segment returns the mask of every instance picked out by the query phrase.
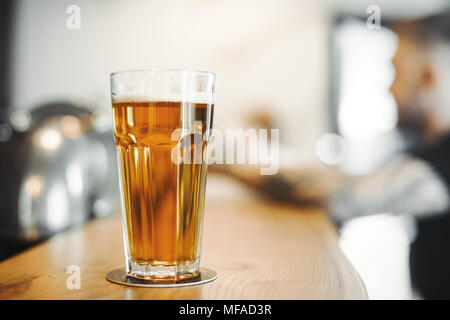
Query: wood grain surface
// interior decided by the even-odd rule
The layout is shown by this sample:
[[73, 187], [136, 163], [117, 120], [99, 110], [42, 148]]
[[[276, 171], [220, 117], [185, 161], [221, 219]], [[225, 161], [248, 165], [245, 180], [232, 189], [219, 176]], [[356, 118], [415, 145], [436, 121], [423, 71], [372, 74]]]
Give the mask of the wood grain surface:
[[[7, 299], [367, 299], [367, 294], [361, 279], [339, 248], [337, 233], [325, 214], [317, 209], [300, 209], [267, 202], [247, 194], [232, 183], [217, 180], [208, 184], [207, 200], [201, 261], [202, 266], [216, 270], [219, 275], [218, 279], [210, 283], [198, 286], [174, 288], [144, 288], [128, 287], [111, 283], [104, 278], [108, 271], [124, 265], [121, 219], [119, 215], [95, 220], [80, 228], [55, 236], [48, 241], [0, 263], [0, 299]], [[66, 285], [68, 275], [67, 268], [72, 264], [81, 268], [81, 288], [69, 290]]]

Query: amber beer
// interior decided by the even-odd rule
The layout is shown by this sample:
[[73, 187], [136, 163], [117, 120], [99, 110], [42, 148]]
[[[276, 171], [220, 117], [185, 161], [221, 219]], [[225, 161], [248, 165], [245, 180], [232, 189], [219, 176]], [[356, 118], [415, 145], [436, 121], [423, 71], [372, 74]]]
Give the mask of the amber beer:
[[[118, 158], [123, 210], [124, 237], [129, 275], [154, 280], [178, 280], [198, 275], [199, 269], [199, 254], [205, 198], [205, 190], [207, 165], [204, 157], [211, 127], [214, 107], [212, 99], [204, 99], [205, 95], [198, 97], [198, 92], [201, 88], [203, 74], [175, 71], [147, 72], [143, 71], [112, 77], [114, 132]], [[128, 78], [132, 84], [150, 81], [147, 86], [154, 90], [151, 94], [144, 92], [121, 94], [119, 88], [129, 88]], [[179, 94], [159, 94], [166, 87], [184, 91]], [[191, 78], [191, 84], [187, 88], [183, 88], [188, 82]], [[174, 82], [179, 78], [184, 81]], [[137, 86], [139, 91], [144, 86]]]
[[[173, 101], [151, 101], [141, 102], [129, 101], [125, 102], [113, 103], [114, 129], [122, 183], [126, 225], [130, 259], [137, 265], [189, 266], [198, 263], [198, 257], [204, 206], [207, 163], [193, 159], [199, 151], [204, 154], [206, 146], [206, 139], [196, 139], [190, 134], [188, 139], [173, 140], [174, 132], [181, 128], [182, 103]], [[213, 105], [193, 103], [187, 108], [194, 111], [195, 123], [201, 123], [201, 131], [192, 134], [206, 134], [206, 129], [211, 129]], [[184, 161], [183, 152], [190, 152], [191, 161]], [[175, 162], [172, 155], [175, 151], [180, 153], [180, 160]]]

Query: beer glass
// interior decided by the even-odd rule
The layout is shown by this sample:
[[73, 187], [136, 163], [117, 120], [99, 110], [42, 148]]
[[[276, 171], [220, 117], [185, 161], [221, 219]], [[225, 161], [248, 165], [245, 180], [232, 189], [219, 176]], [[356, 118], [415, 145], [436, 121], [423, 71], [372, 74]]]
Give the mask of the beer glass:
[[197, 276], [199, 272], [199, 253], [202, 231], [207, 165], [205, 155], [213, 120], [215, 81], [215, 73], [196, 71], [151, 69], [147, 70], [116, 72], [111, 74], [111, 86], [114, 132], [118, 160], [122, 208], [124, 241], [127, 272], [129, 276], [152, 280], [179, 280]]

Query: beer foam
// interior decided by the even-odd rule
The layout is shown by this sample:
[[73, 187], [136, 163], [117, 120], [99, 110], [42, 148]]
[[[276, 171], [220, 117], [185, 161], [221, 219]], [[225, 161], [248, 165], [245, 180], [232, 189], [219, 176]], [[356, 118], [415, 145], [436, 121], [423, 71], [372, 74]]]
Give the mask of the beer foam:
[[210, 92], [194, 92], [187, 95], [170, 93], [171, 94], [156, 94], [134, 93], [121, 93], [112, 97], [112, 103], [137, 102], [156, 102], [161, 101], [178, 102], [182, 102], [202, 104], [214, 104], [214, 94]]

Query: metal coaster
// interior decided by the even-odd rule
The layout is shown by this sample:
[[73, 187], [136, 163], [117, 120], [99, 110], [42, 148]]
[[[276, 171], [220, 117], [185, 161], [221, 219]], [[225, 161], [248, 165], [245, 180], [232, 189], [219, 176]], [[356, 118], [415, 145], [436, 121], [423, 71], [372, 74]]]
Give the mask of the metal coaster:
[[125, 268], [120, 268], [111, 271], [106, 274], [106, 279], [114, 283], [128, 286], [143, 287], [158, 287], [162, 288], [173, 287], [190, 286], [202, 284], [210, 282], [217, 278], [217, 273], [210, 269], [205, 268], [201, 268], [198, 276], [186, 279], [175, 281], [160, 281], [141, 279], [129, 276], [126, 272]]

